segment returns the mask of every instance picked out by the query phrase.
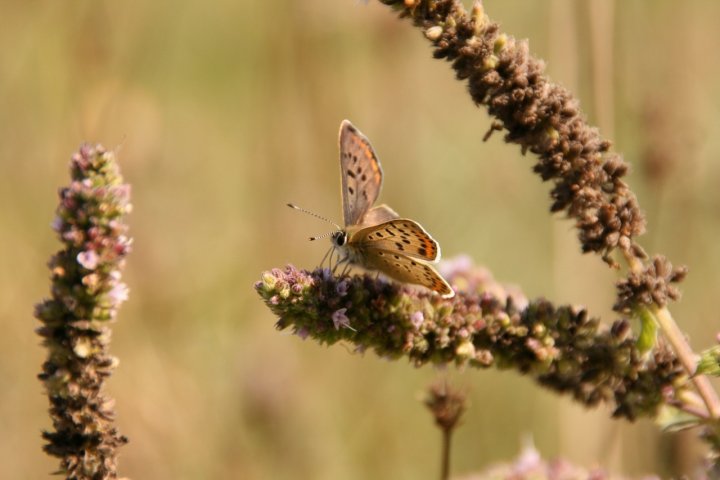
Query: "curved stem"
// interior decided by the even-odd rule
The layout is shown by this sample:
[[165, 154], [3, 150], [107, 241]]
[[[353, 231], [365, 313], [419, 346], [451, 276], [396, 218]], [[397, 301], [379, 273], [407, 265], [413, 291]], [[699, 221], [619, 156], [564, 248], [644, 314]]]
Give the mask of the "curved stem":
[[720, 420], [720, 399], [705, 375], [695, 375], [697, 368], [697, 364], [696, 355], [689, 345], [683, 333], [679, 328], [669, 311], [666, 307], [655, 307], [652, 311], [666, 338], [673, 348], [678, 358], [689, 375], [692, 375], [692, 380], [699, 394], [703, 400], [707, 408], [710, 418], [716, 420]]
[[[651, 311], [667, 340], [694, 384], [707, 409], [707, 416], [716, 420], [720, 419], [720, 399], [705, 375], [695, 375], [697, 368], [697, 356], [690, 346], [684, 334], [678, 326], [667, 307], [654, 306]], [[642, 271], [644, 264], [636, 257], [625, 254], [625, 258], [631, 271], [638, 273]]]

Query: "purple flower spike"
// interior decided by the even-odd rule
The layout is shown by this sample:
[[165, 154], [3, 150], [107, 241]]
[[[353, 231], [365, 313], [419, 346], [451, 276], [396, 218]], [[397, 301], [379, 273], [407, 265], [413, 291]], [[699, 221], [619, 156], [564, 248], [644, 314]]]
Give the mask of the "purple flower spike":
[[586, 406], [608, 403], [614, 406], [614, 415], [631, 419], [654, 415], [663, 402], [662, 389], [667, 386], [682, 389], [682, 368], [676, 358], [667, 348], [659, 347], [653, 352], [653, 361], [648, 361], [637, 352], [636, 339], [631, 333], [618, 336], [617, 329], [605, 328], [584, 309], [571, 306], [556, 306], [544, 299], [527, 300], [520, 290], [497, 283], [486, 268], [473, 266], [465, 258], [455, 270], [452, 282], [458, 293], [453, 299], [444, 299], [426, 289], [409, 287], [368, 274], [336, 277], [327, 269], [317, 269], [311, 272], [291, 267], [266, 271], [255, 288], [267, 305], [279, 318], [275, 326], [281, 330], [290, 327], [302, 337], [329, 345], [342, 341], [351, 343], [356, 351], [373, 351], [382, 358], [395, 359], [404, 356], [417, 366], [431, 363], [438, 366], [453, 363], [477, 368], [500, 367], [531, 375], [543, 386], [572, 395], [575, 400]]
[[117, 478], [117, 448], [128, 441], [114, 426], [114, 401], [103, 392], [103, 381], [110, 376], [118, 361], [109, 354], [110, 324], [116, 317], [119, 305], [128, 298], [128, 289], [121, 281], [121, 273], [130, 244], [122, 217], [130, 211], [129, 188], [123, 182], [113, 153], [105, 151], [101, 146], [84, 145], [71, 157], [71, 184], [59, 192], [60, 200], [55, 219], [51, 225], [64, 247], [52, 257], [49, 263], [52, 273], [51, 297], [36, 306], [35, 315], [43, 324], [37, 331], [49, 353], [38, 377], [43, 383], [49, 399], [53, 430], [43, 432], [46, 453], [60, 458], [60, 471], [68, 478], [84, 479], [97, 478]]

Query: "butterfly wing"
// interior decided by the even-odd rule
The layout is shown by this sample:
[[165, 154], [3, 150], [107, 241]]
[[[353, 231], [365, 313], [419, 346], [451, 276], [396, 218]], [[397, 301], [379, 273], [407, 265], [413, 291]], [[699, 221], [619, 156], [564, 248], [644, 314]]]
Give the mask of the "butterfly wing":
[[362, 256], [364, 268], [377, 270], [400, 282], [415, 284], [421, 285], [434, 291], [446, 298], [454, 297], [454, 292], [446, 280], [431, 266], [418, 260], [413, 259], [408, 256], [395, 252], [379, 249], [373, 245], [364, 247]]
[[399, 215], [387, 205], [383, 204], [372, 208], [362, 217], [361, 223], [361, 227], [375, 226], [375, 225], [399, 218]]
[[362, 228], [351, 235], [347, 246], [358, 253], [352, 257], [363, 267], [380, 271], [394, 279], [402, 282], [422, 285], [448, 298], [455, 294], [450, 286], [435, 269], [423, 261], [434, 261], [440, 258], [440, 248], [436, 241], [418, 224], [412, 220], [399, 218], [387, 221], [380, 224]]
[[362, 248], [369, 247], [380, 250], [392, 252], [426, 261], [435, 261], [440, 259], [440, 248], [437, 242], [419, 224], [412, 220], [400, 218], [363, 228], [352, 234], [349, 240], [349, 244], [356, 245]]
[[343, 209], [344, 223], [346, 227], [358, 225], [377, 199], [382, 185], [382, 169], [369, 140], [346, 119], [341, 124], [339, 138]]

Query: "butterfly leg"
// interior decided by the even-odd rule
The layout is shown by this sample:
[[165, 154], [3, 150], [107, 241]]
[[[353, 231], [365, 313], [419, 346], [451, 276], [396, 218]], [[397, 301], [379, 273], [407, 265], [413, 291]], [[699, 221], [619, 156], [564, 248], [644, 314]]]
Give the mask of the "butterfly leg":
[[331, 247], [325, 254], [322, 259], [320, 263], [320, 268], [323, 268], [325, 261], [329, 256], [328, 266], [332, 265], [331, 264], [332, 258], [332, 252], [334, 251], [334, 247]]
[[335, 274], [338, 267], [343, 261], [345, 259], [338, 259], [335, 264], [331, 266], [331, 268], [333, 275]]
[[342, 277], [347, 275], [349, 270], [349, 263], [346, 263], [340, 275]]
[[339, 276], [341, 277], [347, 275], [348, 272], [350, 268], [350, 264], [349, 257], [345, 256], [337, 262], [333, 269], [333, 273], [334, 275], [338, 267], [342, 264], [343, 268]]

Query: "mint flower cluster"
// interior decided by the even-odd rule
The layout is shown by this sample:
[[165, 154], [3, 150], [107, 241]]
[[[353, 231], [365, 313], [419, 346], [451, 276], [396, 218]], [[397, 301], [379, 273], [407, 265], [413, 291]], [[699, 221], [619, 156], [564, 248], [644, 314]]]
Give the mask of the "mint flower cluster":
[[444, 299], [427, 290], [400, 285], [372, 274], [336, 277], [327, 269], [299, 270], [292, 266], [263, 273], [255, 288], [268, 306], [278, 317], [277, 329], [289, 329], [302, 338], [310, 338], [322, 344], [331, 345], [341, 340], [354, 345], [358, 352], [369, 350], [388, 359], [408, 358], [414, 365], [451, 363], [479, 368], [513, 369], [556, 391], [571, 394], [574, 399], [587, 406], [605, 403], [612, 406], [614, 416], [632, 419], [656, 414], [659, 406], [685, 389], [687, 380], [677, 359], [660, 341], [648, 355], [639, 351], [627, 320], [618, 320], [609, 328], [604, 328], [581, 307], [555, 306], [545, 299], [527, 300], [521, 293], [498, 284], [487, 270], [473, 266], [469, 259], [461, 258], [441, 264], [440, 270], [457, 292], [453, 299]]
[[36, 306], [35, 317], [43, 323], [37, 331], [49, 353], [38, 377], [44, 384], [50, 403], [50, 413], [54, 430], [44, 432], [45, 452], [61, 458], [61, 470], [68, 478], [83, 479], [116, 478], [116, 449], [128, 441], [113, 427], [114, 401], [102, 392], [103, 383], [118, 363], [108, 352], [111, 331], [109, 325], [116, 317], [118, 309], [128, 296], [128, 289], [121, 279], [121, 272], [131, 244], [122, 217], [131, 210], [129, 186], [123, 183], [114, 155], [100, 146], [83, 145], [72, 157], [70, 166], [71, 184], [59, 191], [60, 202], [52, 225], [64, 247], [48, 261], [51, 272], [51, 296]]

